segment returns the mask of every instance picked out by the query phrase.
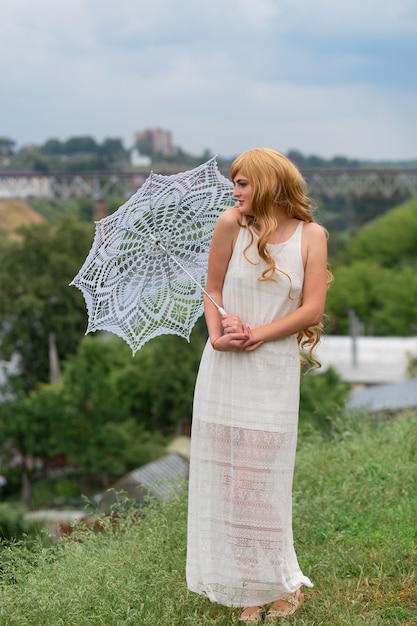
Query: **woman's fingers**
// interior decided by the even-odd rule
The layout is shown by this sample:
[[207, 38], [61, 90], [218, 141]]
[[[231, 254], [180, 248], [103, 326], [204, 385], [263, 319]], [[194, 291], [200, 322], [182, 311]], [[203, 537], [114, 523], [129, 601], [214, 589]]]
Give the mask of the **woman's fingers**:
[[224, 334], [224, 335], [216, 340], [215, 345], [215, 349], [219, 351], [231, 351], [235, 352], [252, 351], [263, 345], [264, 341], [252, 342], [250, 335], [250, 329], [245, 325], [247, 331], [243, 333], [239, 332], [233, 332]]
[[250, 344], [244, 348], [244, 351], [252, 351], [258, 348], [262, 345], [263, 345], [264, 341], [258, 341], [258, 342], [251, 344]]
[[229, 334], [236, 333], [246, 333], [248, 328], [246, 324], [244, 324], [240, 318], [236, 316], [231, 316], [230, 315], [222, 317], [222, 326], [224, 331]]

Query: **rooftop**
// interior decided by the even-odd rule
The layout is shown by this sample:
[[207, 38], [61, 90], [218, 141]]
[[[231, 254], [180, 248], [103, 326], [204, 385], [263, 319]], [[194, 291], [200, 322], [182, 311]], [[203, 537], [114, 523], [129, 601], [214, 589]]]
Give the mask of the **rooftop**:
[[351, 393], [347, 408], [348, 411], [360, 410], [369, 413], [381, 413], [381, 412], [394, 413], [417, 408], [417, 379], [411, 379], [403, 382], [379, 385], [361, 389], [355, 389]]

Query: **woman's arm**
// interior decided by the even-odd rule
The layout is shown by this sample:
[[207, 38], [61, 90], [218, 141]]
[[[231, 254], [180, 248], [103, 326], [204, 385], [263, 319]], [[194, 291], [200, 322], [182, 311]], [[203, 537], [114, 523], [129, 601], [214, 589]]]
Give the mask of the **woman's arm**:
[[[222, 294], [224, 281], [228, 266], [240, 228], [241, 215], [237, 208], [229, 208], [220, 215], [214, 230], [209, 254], [206, 290], [219, 306], [223, 306]], [[208, 298], [204, 295], [204, 305], [206, 322], [211, 342], [215, 342], [218, 348], [217, 340], [223, 336], [224, 332], [222, 324], [222, 317], [218, 310]], [[242, 333], [235, 333], [233, 338], [236, 343], [239, 335], [240, 342], [245, 339], [246, 329], [242, 328]], [[227, 340], [230, 344], [231, 337], [226, 337], [221, 343], [223, 343]]]

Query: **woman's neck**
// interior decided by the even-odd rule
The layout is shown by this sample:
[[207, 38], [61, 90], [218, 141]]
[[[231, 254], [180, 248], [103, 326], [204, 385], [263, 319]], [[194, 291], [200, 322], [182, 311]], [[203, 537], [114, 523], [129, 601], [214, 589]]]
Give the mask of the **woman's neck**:
[[[275, 226], [268, 237], [269, 243], [273, 244], [285, 242], [291, 237], [294, 232], [298, 222], [298, 220], [285, 214], [277, 217], [275, 221]], [[248, 216], [248, 226], [253, 229], [255, 233], [259, 236], [263, 230], [260, 223], [252, 216]]]

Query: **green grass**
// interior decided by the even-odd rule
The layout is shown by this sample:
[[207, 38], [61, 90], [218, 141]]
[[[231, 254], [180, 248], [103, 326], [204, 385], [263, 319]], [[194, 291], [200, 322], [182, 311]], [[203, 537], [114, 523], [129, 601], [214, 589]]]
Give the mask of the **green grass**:
[[[349, 422], [350, 432], [345, 432], [332, 439], [300, 440], [294, 488], [294, 528], [297, 552], [302, 570], [315, 582], [315, 588], [307, 591], [304, 607], [287, 623], [306, 626], [384, 626], [417, 624], [416, 546], [417, 530], [417, 500], [416, 477], [417, 449], [417, 414], [379, 422], [364, 415]], [[0, 551], [0, 626], [85, 626], [89, 625], [182, 626], [224, 626], [236, 624], [240, 610], [220, 607], [187, 590], [185, 582], [186, 502], [185, 492], [166, 505], [150, 502], [144, 518], [132, 509], [116, 521], [106, 520], [102, 532], [82, 531], [49, 547], [18, 544]]]

